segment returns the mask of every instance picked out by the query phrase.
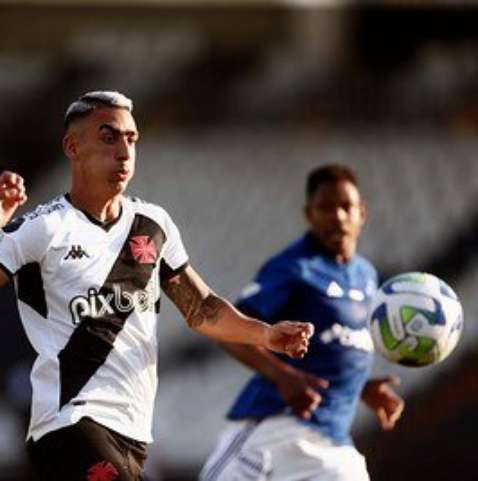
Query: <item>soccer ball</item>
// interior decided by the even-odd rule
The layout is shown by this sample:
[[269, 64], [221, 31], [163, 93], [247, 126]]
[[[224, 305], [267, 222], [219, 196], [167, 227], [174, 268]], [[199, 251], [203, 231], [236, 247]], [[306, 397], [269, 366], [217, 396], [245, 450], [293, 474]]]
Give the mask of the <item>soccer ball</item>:
[[390, 361], [407, 366], [424, 366], [440, 362], [450, 354], [457, 344], [463, 329], [463, 312], [461, 304], [455, 292], [442, 280], [430, 274], [424, 273], [412, 272], [398, 275], [387, 280], [379, 289], [372, 303], [369, 318], [369, 326], [376, 351]]

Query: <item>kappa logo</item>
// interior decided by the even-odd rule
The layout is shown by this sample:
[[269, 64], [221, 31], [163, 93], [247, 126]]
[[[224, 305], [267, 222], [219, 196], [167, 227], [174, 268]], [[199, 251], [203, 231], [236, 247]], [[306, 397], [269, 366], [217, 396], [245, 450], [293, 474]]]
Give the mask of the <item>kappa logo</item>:
[[90, 255], [80, 246], [82, 245], [72, 245], [69, 252], [68, 253], [64, 258], [64, 260], [72, 259], [74, 260], [78, 259], [82, 259], [84, 257], [90, 258]]
[[156, 247], [152, 239], [145, 235], [138, 235], [133, 237], [129, 240], [129, 244], [132, 255], [136, 261], [140, 264], [152, 264], [156, 262], [157, 256], [157, 252]]

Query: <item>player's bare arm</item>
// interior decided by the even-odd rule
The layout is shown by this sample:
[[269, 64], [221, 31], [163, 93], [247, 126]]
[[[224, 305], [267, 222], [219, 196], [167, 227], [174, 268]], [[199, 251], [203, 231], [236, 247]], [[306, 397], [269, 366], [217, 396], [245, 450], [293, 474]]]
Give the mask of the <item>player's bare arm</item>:
[[4, 286], [6, 284], [10, 281], [10, 277], [1, 269], [0, 270], [0, 287]]
[[203, 324], [215, 325], [222, 309], [227, 309], [227, 302], [214, 294], [210, 290], [201, 279], [199, 275], [189, 266], [185, 270], [176, 276], [162, 284], [163, 290], [175, 304], [183, 315], [189, 326], [194, 329], [200, 329]]
[[13, 215], [18, 207], [26, 202], [27, 198], [23, 178], [14, 172], [5, 171], [0, 174], [0, 228], [6, 225]]
[[219, 341], [258, 345], [274, 351], [287, 354], [293, 357], [303, 357], [307, 351], [309, 340], [313, 332], [313, 327], [307, 323], [283, 321], [272, 326], [242, 314], [227, 301], [214, 293], [194, 270], [191, 266], [187, 266], [182, 272], [162, 283], [163, 290], [178, 308], [191, 328], [202, 334]]
[[241, 344], [221, 343], [221, 345], [226, 351], [243, 364], [258, 372], [275, 385], [285, 403], [289, 406], [296, 415], [305, 419], [309, 419], [322, 400], [319, 390], [328, 388], [329, 382], [314, 375], [296, 368], [283, 361], [262, 347]]

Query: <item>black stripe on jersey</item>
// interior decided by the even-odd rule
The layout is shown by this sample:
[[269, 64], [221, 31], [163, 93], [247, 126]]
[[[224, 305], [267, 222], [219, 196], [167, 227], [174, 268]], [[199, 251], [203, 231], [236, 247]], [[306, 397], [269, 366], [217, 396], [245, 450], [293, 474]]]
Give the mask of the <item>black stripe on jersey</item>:
[[18, 299], [28, 305], [44, 318], [47, 318], [48, 312], [43, 281], [41, 273], [40, 263], [31, 263], [23, 266], [16, 272], [16, 286]]
[[[65, 347], [59, 354], [61, 391], [60, 396], [60, 408], [78, 395], [81, 390], [105, 361], [108, 355], [113, 348], [113, 344], [118, 334], [122, 329], [126, 320], [134, 308], [119, 310], [116, 306], [111, 306], [115, 313], [96, 317], [85, 317], [70, 338]], [[132, 294], [136, 291], [145, 289], [151, 277], [157, 258], [166, 239], [163, 231], [159, 225], [152, 220], [142, 215], [136, 214], [128, 236], [118, 255], [116, 260], [99, 293], [106, 297], [114, 294], [114, 286], [120, 287], [121, 291]], [[133, 255], [132, 246], [138, 236], [145, 236], [154, 242], [156, 253], [156, 260], [147, 264], [143, 258], [143, 263], [137, 261]]]

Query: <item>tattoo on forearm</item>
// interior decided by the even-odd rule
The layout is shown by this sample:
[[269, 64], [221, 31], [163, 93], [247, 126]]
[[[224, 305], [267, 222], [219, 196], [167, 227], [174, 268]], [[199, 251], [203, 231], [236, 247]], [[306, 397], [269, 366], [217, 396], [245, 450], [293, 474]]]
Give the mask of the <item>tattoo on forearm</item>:
[[198, 327], [205, 322], [211, 324], [215, 324], [219, 318], [222, 310], [226, 305], [224, 300], [213, 294], [210, 294], [203, 300], [199, 309], [187, 319], [188, 323], [191, 327]]
[[226, 302], [216, 295], [211, 293], [205, 297], [202, 296], [200, 291], [193, 281], [187, 273], [182, 273], [174, 278], [166, 282], [162, 286], [164, 291], [182, 313], [191, 328], [196, 328], [205, 323], [215, 324], [220, 316], [221, 311], [227, 306]]

